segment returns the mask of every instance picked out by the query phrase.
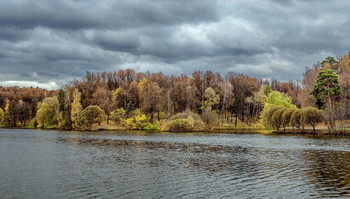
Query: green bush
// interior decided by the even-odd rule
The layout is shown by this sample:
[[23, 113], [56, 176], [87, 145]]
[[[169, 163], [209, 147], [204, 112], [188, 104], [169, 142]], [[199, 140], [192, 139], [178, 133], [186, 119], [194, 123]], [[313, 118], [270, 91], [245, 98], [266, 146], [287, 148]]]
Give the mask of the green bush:
[[271, 121], [273, 128], [279, 130], [280, 126], [281, 128], [282, 122], [282, 118], [283, 112], [284, 112], [286, 108], [282, 107], [281, 108], [276, 110], [272, 115]]
[[145, 123], [144, 131], [145, 130], [160, 130], [160, 127], [159, 122], [154, 122], [153, 124], [151, 123]]
[[188, 132], [205, 131], [207, 130], [204, 123], [203, 122], [200, 118], [197, 120], [196, 120], [191, 116], [189, 116], [185, 119], [181, 119], [183, 118], [171, 120], [165, 127], [163, 130], [165, 131], [174, 132]]
[[301, 115], [301, 111], [300, 109], [296, 109], [292, 114], [290, 120], [290, 125], [294, 127], [293, 128], [295, 127], [300, 128], [300, 126], [302, 126], [301, 120], [300, 119]]
[[262, 114], [261, 118], [262, 122], [265, 127], [270, 129], [274, 129], [276, 128], [276, 124], [274, 120], [273, 121], [273, 116], [275, 112], [284, 108], [286, 108], [285, 107], [278, 105], [270, 105]]
[[294, 108], [287, 108], [285, 109], [284, 109], [281, 120], [282, 120], [282, 125], [284, 128], [284, 129], [290, 124], [291, 118], [291, 117], [293, 113], [296, 109]]
[[132, 117], [125, 120], [124, 123], [124, 124], [127, 129], [134, 130], [143, 130], [149, 123], [147, 122], [147, 118], [145, 114], [143, 114], [138, 110], [136, 110], [132, 112]]
[[126, 112], [123, 108], [118, 108], [120, 109], [117, 109], [111, 112], [111, 119], [117, 123], [118, 124], [125, 118]]
[[324, 111], [322, 110], [320, 110], [314, 107], [306, 107], [302, 109], [301, 108], [300, 117], [300, 122], [304, 125], [308, 125], [312, 126], [312, 127], [314, 131], [316, 130], [315, 127], [316, 123], [320, 122], [324, 120]]

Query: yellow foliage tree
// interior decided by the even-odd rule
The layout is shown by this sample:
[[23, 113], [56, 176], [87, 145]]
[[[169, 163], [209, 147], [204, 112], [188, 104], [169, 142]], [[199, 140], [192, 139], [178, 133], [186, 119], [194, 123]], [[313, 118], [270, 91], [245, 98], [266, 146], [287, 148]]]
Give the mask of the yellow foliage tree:
[[150, 81], [146, 78], [144, 78], [138, 83], [138, 87], [139, 91], [141, 97], [146, 89], [146, 87], [149, 82]]
[[0, 123], [2, 123], [4, 121], [5, 117], [5, 115], [3, 109], [0, 108]]
[[128, 97], [128, 93], [121, 87], [117, 88], [117, 89], [113, 91], [113, 100], [117, 107], [120, 108], [126, 108], [127, 104]]
[[4, 120], [9, 121], [9, 102], [7, 99], [6, 104], [4, 110]]
[[43, 127], [41, 128], [47, 127], [53, 125], [57, 125], [59, 120], [59, 102], [57, 97], [56, 96], [54, 97], [45, 98], [42, 103], [38, 103], [38, 110], [36, 115], [36, 119], [38, 123], [38, 127]]
[[341, 58], [339, 64], [339, 68], [340, 72], [347, 72], [345, 71], [349, 72], [350, 70], [350, 52], [349, 52]]
[[202, 107], [201, 108], [203, 111], [207, 109], [211, 110], [213, 106], [218, 104], [220, 100], [220, 98], [219, 94], [217, 94], [213, 88], [209, 87], [205, 90], [204, 95], [204, 99], [206, 100], [202, 103]]
[[91, 105], [86, 108], [81, 112], [76, 120], [76, 124], [78, 128], [90, 129], [92, 125], [92, 124], [97, 123], [101, 124], [100, 123], [106, 120], [106, 116], [107, 117], [104, 111], [100, 107], [95, 105]]
[[82, 110], [82, 106], [80, 102], [81, 102], [81, 94], [78, 89], [75, 89], [73, 93], [73, 101], [71, 107], [71, 120], [73, 124], [73, 128], [77, 126], [74, 125], [76, 125], [75, 123], [77, 119], [78, 118], [80, 113]]

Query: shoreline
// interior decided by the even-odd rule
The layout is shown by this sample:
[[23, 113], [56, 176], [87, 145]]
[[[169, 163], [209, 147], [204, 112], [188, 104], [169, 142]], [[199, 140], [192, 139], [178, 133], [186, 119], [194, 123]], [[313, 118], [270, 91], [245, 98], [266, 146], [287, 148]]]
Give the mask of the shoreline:
[[18, 127], [10, 126], [2, 126], [1, 129], [8, 129], [39, 130], [45, 130], [68, 131], [79, 131], [84, 132], [82, 131], [91, 132], [113, 132], [117, 131], [124, 132], [148, 132], [171, 133], [215, 133], [230, 132], [240, 134], [248, 133], [253, 133], [277, 135], [311, 135], [330, 136], [328, 135], [335, 136], [350, 136], [350, 132], [340, 130], [331, 132], [330, 133], [328, 129], [317, 129], [315, 132], [311, 129], [306, 129], [302, 130], [300, 129], [292, 130], [288, 129], [284, 131], [284, 130], [275, 131], [259, 128], [246, 128], [226, 129], [222, 129], [218, 128], [211, 131], [205, 131], [177, 132], [173, 132], [157, 130], [139, 130], [117, 129], [103, 129], [89, 130], [73, 129], [43, 128], [22, 127], [16, 126]]
[[350, 136], [350, 131], [338, 130], [337, 130], [330, 132], [329, 129], [318, 129], [315, 131], [311, 129], [303, 129], [305, 130], [299, 129], [293, 130], [287, 129], [289, 130], [281, 131], [272, 131], [272, 134], [283, 135], [322, 135], [342, 136]]

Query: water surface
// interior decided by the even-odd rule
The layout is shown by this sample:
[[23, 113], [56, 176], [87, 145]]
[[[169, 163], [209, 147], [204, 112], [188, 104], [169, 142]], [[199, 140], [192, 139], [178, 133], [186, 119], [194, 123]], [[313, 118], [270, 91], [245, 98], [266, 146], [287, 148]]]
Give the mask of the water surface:
[[346, 137], [294, 136], [284, 136], [252, 134], [209, 133], [189, 133], [185, 134], [133, 132], [79, 132], [7, 129], [0, 129], [0, 198], [162, 198], [313, 198], [350, 197], [350, 138]]

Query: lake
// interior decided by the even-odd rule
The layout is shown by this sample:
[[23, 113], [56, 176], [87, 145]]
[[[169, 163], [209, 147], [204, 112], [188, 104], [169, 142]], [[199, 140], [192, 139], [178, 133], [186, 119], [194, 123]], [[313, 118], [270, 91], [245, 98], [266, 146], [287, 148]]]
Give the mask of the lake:
[[56, 131], [9, 129], [0, 129], [0, 198], [311, 198], [350, 197], [350, 138], [346, 137], [266, 135], [259, 134], [207, 133], [158, 133], [136, 132], [90, 132]]

